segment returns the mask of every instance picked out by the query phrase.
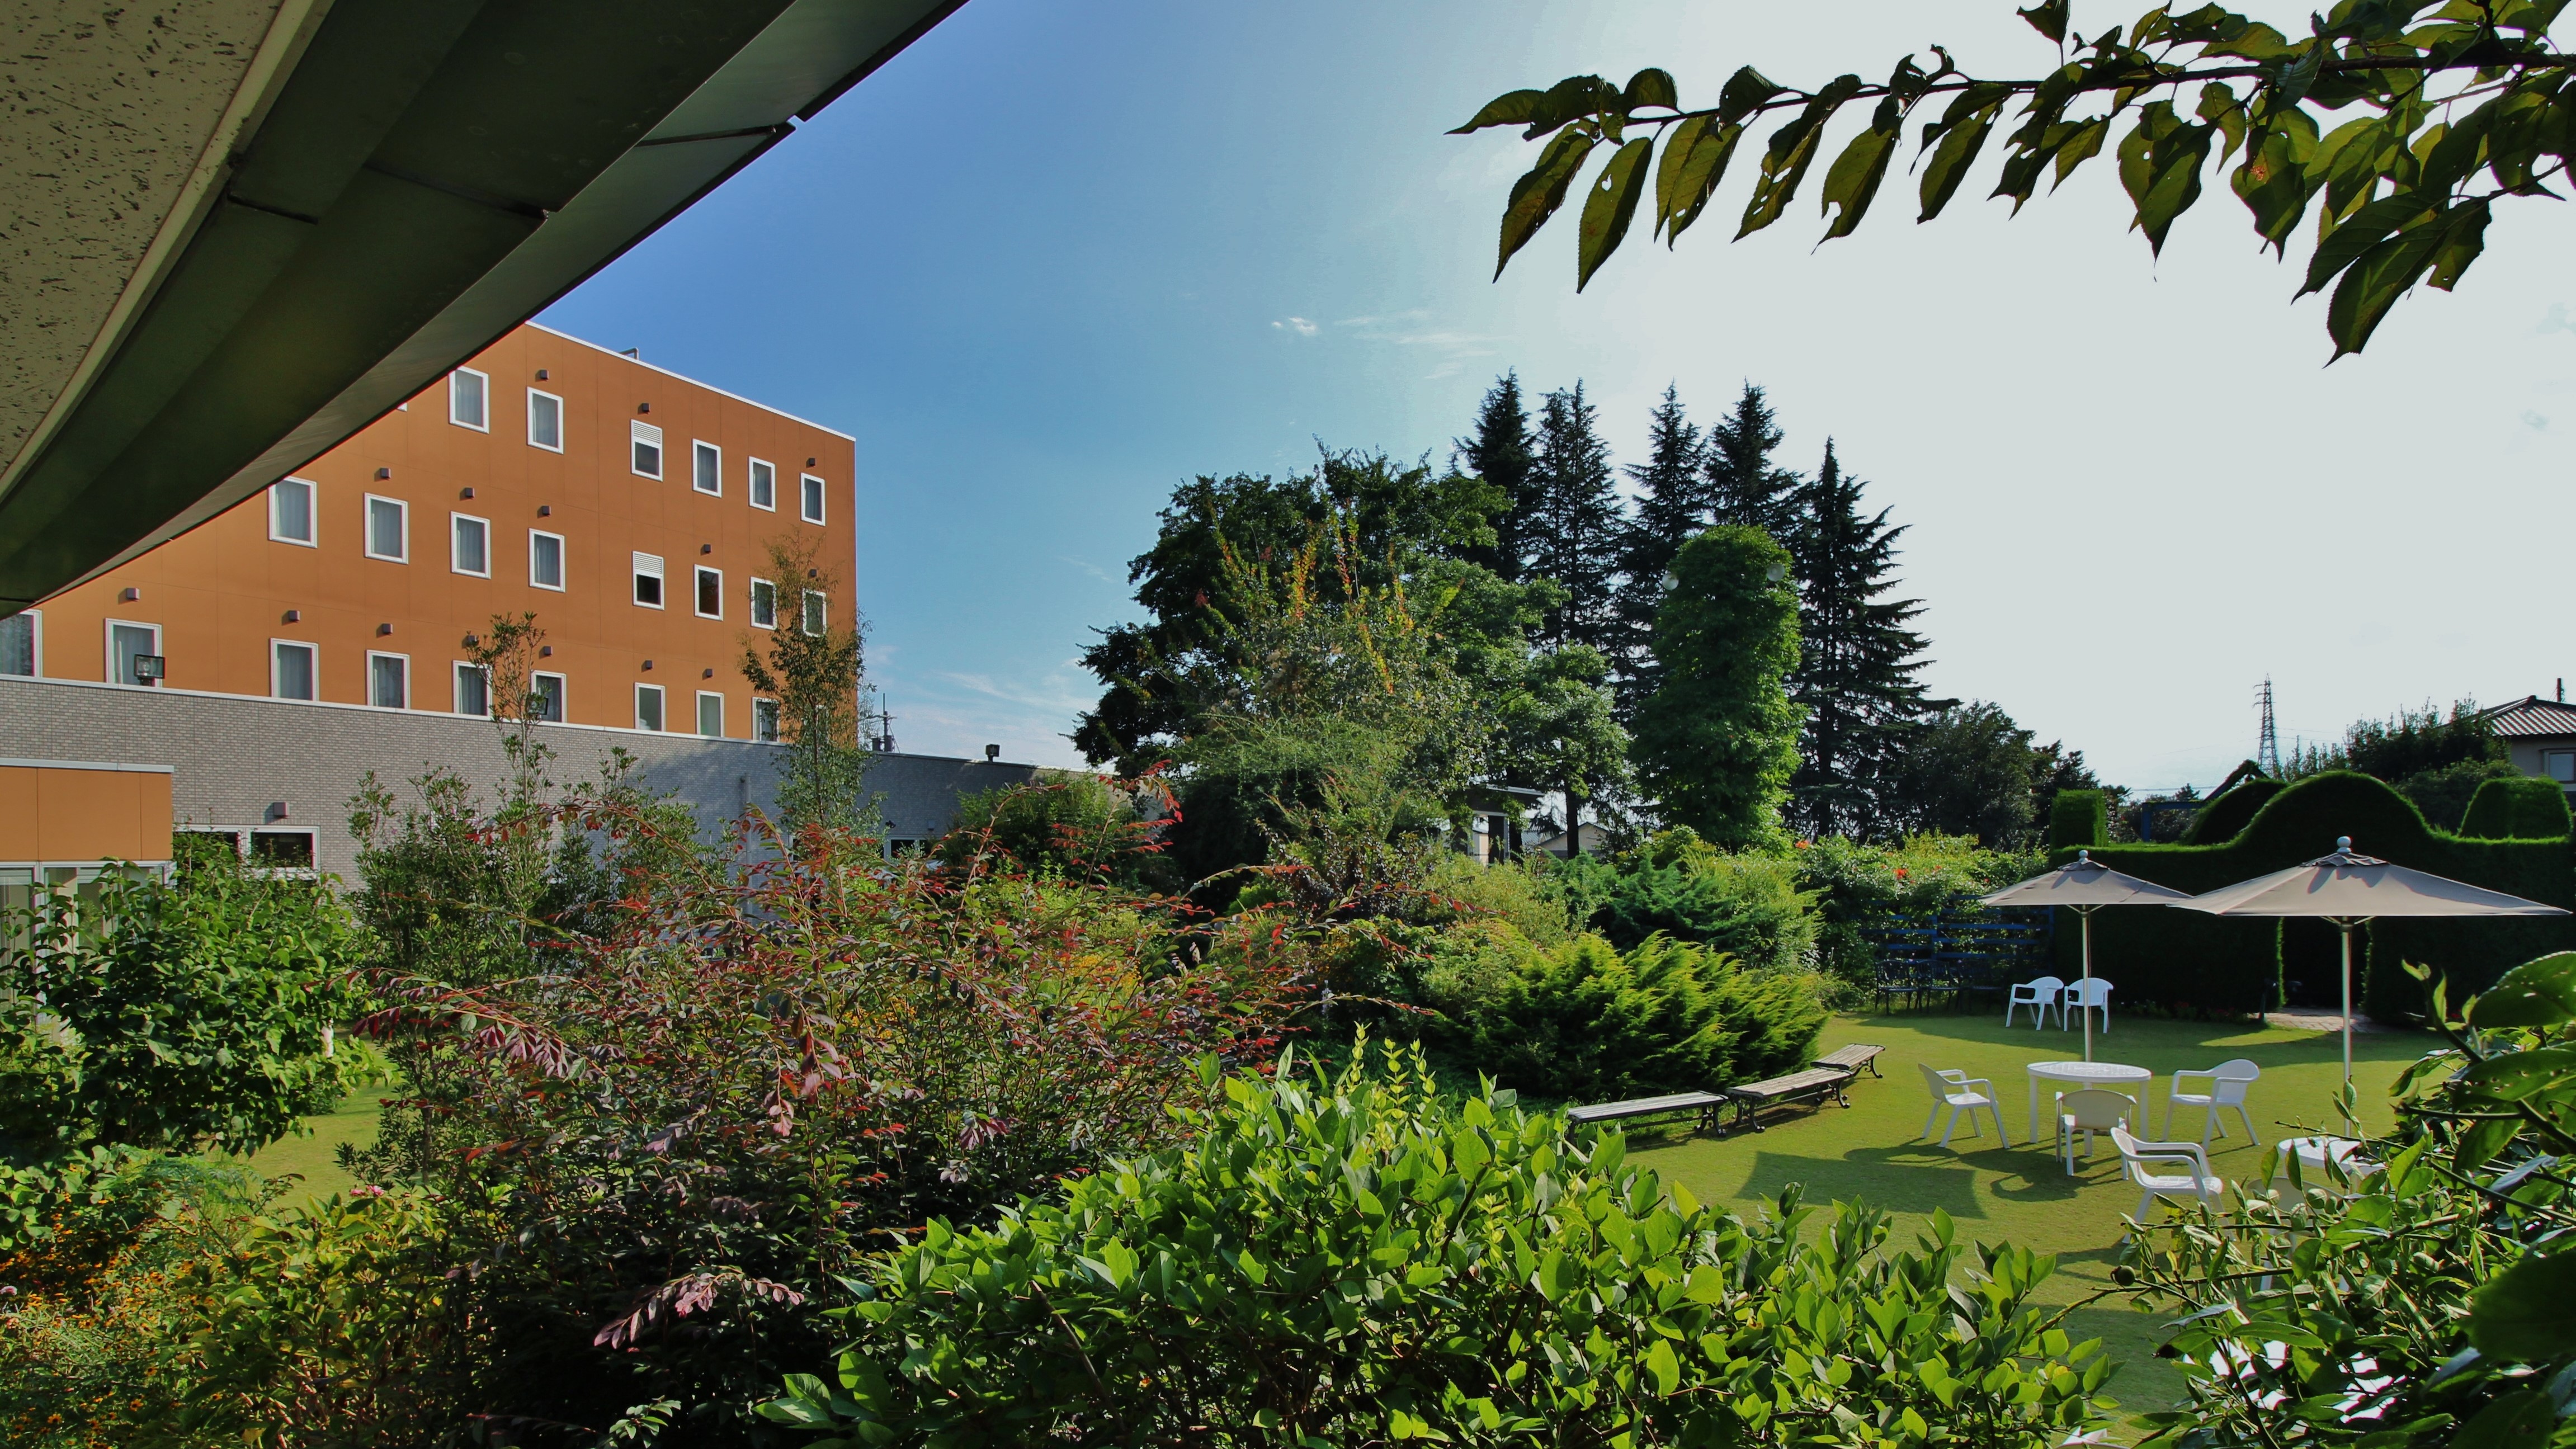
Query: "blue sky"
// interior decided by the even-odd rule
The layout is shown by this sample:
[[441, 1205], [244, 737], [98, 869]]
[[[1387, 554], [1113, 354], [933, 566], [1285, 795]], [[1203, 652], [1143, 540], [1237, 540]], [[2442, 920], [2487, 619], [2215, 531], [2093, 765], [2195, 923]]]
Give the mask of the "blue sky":
[[[2286, 745], [2402, 704], [2545, 693], [2575, 668], [2561, 583], [2576, 407], [2576, 326], [2562, 272], [2569, 219], [2544, 203], [2507, 208], [2461, 290], [2403, 302], [2366, 355], [2327, 367], [2319, 298], [2289, 305], [2298, 274], [2263, 257], [2222, 179], [2152, 260], [2104, 168], [2013, 219], [1966, 196], [1922, 228], [1893, 181], [1859, 235], [1818, 249], [1810, 200], [1772, 231], [1731, 247], [1714, 217], [1671, 252], [1631, 245], [1578, 297], [1564, 217], [1492, 284], [1494, 217], [1529, 153], [1504, 134], [1442, 135], [1500, 90], [1664, 62], [1693, 102], [1743, 62], [1804, 85], [1946, 42], [1968, 67], [2018, 75], [2053, 55], [1999, 0], [1848, 0], [1829, 11], [1721, 0], [1588, 6], [1449, 0], [1280, 6], [976, 0], [743, 174], [544, 314], [552, 325], [856, 434], [861, 508], [856, 584], [903, 749], [1075, 763], [1064, 733], [1097, 685], [1073, 662], [1094, 627], [1133, 616], [1124, 575], [1173, 485], [1194, 474], [1304, 468], [1318, 441], [1440, 457], [1505, 366], [1540, 389], [1584, 379], [1623, 460], [1641, 452], [1646, 410], [1669, 380], [1706, 416], [1751, 378], [1772, 390], [1793, 466], [1811, 467], [1828, 434], [1907, 534], [1903, 591], [1924, 601], [1937, 693], [1989, 699], [2132, 786], [2206, 785], [2254, 747], [2256, 683], [2274, 678]], [[2078, 7], [2079, 30], [2132, 12]]]

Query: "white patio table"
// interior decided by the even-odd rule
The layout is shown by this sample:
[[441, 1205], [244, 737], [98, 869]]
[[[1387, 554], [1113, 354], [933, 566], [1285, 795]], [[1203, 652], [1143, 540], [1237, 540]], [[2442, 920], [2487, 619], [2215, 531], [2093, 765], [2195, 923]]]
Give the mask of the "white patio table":
[[2349, 1179], [2365, 1177], [2382, 1170], [2379, 1163], [2352, 1160], [2363, 1144], [2353, 1139], [2327, 1135], [2285, 1139], [2274, 1144], [2268, 1154], [2272, 1164], [2272, 1182], [2283, 1183], [2288, 1178], [2290, 1162], [2294, 1156], [2300, 1167], [2302, 1182], [2308, 1186], [2332, 1186], [2331, 1179], [2326, 1170], [2329, 1161], [2344, 1169]]
[[[2154, 1080], [2154, 1074], [2146, 1068], [2116, 1063], [2065, 1060], [2028, 1063], [2030, 1142], [2034, 1146], [2039, 1140], [2040, 1083], [2044, 1080], [2068, 1084], [2069, 1089], [2096, 1087], [2120, 1089], [2131, 1084], [2143, 1085]], [[2129, 1093], [2138, 1099], [2141, 1112], [2146, 1108], [2143, 1090]]]

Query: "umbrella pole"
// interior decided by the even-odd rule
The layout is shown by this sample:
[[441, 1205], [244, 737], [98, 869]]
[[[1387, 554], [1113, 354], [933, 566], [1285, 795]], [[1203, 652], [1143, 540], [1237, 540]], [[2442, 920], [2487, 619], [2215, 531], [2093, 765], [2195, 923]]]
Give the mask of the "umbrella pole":
[[[2079, 911], [2082, 923], [2082, 977], [2084, 984], [2081, 998], [2089, 1003], [2091, 972], [2091, 940], [2090, 929], [2093, 910]], [[2091, 1024], [2092, 1017], [2088, 1006], [2084, 1010], [2083, 1060], [2088, 1063], [2092, 1061], [2093, 1054]]]
[[2352, 1078], [2352, 961], [2351, 940], [2354, 923], [2338, 923], [2341, 940], [2342, 1043], [2344, 1085], [2348, 1094]]

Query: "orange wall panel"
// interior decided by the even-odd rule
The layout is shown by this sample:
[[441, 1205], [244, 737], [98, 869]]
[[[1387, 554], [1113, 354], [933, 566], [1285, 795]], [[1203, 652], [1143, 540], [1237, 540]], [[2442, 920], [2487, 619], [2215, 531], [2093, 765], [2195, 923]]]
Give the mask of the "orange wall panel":
[[[631, 727], [635, 684], [663, 686], [668, 730], [694, 733], [698, 690], [724, 694], [726, 736], [749, 737], [753, 702], [738, 665], [748, 628], [748, 592], [774, 538], [807, 543], [839, 582], [830, 606], [835, 622], [847, 622], [855, 583], [855, 448], [852, 439], [544, 329], [523, 325], [467, 364], [487, 377], [485, 431], [452, 423], [446, 379], [295, 474], [314, 483], [315, 545], [272, 540], [265, 492], [127, 565], [40, 604], [44, 676], [105, 680], [108, 620], [159, 626], [168, 687], [268, 696], [273, 640], [318, 645], [317, 695], [325, 701], [367, 704], [370, 651], [407, 656], [412, 709], [451, 710], [454, 666], [493, 616], [533, 612], [553, 651], [537, 668], [565, 676], [570, 721]], [[369, 494], [408, 505], [408, 560], [370, 559], [363, 546]], [[488, 578], [451, 568], [451, 518], [459, 513], [488, 521]], [[561, 453], [530, 445], [527, 413], [532, 388], [563, 398]], [[530, 530], [564, 538], [566, 588], [542, 589], [530, 581]], [[639, 477], [630, 466], [630, 424], [639, 420], [663, 429], [663, 478]], [[637, 551], [665, 559], [665, 607], [633, 604], [631, 561]], [[711, 495], [692, 488], [692, 443], [700, 439], [722, 449], [721, 492]], [[702, 564], [723, 571], [723, 618], [694, 614], [693, 570]], [[757, 456], [776, 467], [776, 509], [750, 506], [748, 462]], [[799, 476], [809, 472], [825, 480], [825, 522], [799, 518]], [[780, 615], [792, 619], [797, 591], [782, 580]]]
[[83, 766], [76, 764], [0, 764], [0, 861], [84, 862], [111, 859], [157, 863], [171, 859], [171, 773]]

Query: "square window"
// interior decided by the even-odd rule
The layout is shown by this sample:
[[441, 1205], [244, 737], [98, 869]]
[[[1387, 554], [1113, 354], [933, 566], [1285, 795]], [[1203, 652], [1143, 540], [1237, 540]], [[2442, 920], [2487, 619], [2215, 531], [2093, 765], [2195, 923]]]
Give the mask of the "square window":
[[26, 611], [0, 618], [0, 675], [38, 676], [41, 664], [41, 615], [35, 611]]
[[640, 684], [635, 687], [635, 728], [658, 732], [664, 730], [664, 690], [661, 686]]
[[369, 652], [369, 704], [378, 708], [399, 709], [408, 708], [408, 656]]
[[2576, 751], [2557, 750], [2543, 752], [2544, 776], [2561, 784], [2576, 783]]
[[488, 578], [490, 574], [489, 521], [468, 515], [452, 514], [452, 570], [457, 573]]
[[697, 733], [703, 737], [718, 738], [723, 737], [724, 696], [719, 692], [701, 691], [696, 695]]
[[450, 417], [453, 424], [481, 431], [488, 431], [487, 410], [488, 379], [485, 374], [471, 369], [460, 368], [450, 374]]
[[368, 557], [387, 561], [408, 562], [407, 523], [408, 505], [401, 500], [369, 495], [365, 498], [366, 520], [365, 552]]
[[776, 504], [776, 472], [772, 463], [753, 457], [748, 464], [748, 488], [750, 505], [758, 509], [774, 511]]
[[531, 446], [559, 453], [563, 451], [563, 403], [561, 397], [529, 388], [527, 396], [528, 441]]
[[531, 530], [529, 557], [530, 584], [535, 587], [559, 591], [565, 589], [565, 540], [559, 535]]
[[490, 681], [488, 670], [481, 665], [459, 662], [454, 665], [454, 709], [457, 714], [478, 717], [487, 717], [491, 714]]
[[779, 705], [775, 699], [754, 699], [753, 704], [753, 737], [757, 742], [776, 743], [779, 737]]
[[825, 481], [812, 475], [801, 475], [802, 518], [805, 522], [820, 524], [825, 522]]
[[256, 868], [274, 870], [312, 870], [315, 864], [315, 832], [310, 830], [253, 830], [250, 839], [250, 864]]
[[313, 700], [317, 698], [317, 649], [313, 644], [289, 641], [272, 641], [272, 696], [280, 699]]
[[272, 485], [269, 491], [269, 538], [274, 541], [287, 542], [310, 547], [316, 544], [314, 509], [315, 486], [307, 480], [289, 478]]
[[693, 463], [692, 484], [694, 491], [714, 495], [721, 495], [722, 456], [720, 447], [703, 441], [693, 441]]
[[149, 686], [163, 677], [166, 663], [160, 646], [161, 632], [159, 625], [121, 622], [110, 620], [107, 629], [110, 668], [108, 683]]
[[664, 560], [658, 556], [637, 552], [632, 555], [634, 580], [633, 599], [636, 605], [657, 608], [663, 608]]
[[700, 566], [695, 572], [695, 611], [700, 617], [723, 618], [722, 604], [723, 578], [721, 571]]
[[567, 687], [565, 678], [562, 674], [538, 672], [531, 675], [529, 688], [532, 717], [542, 722], [563, 723], [567, 717]]
[[773, 582], [765, 579], [753, 578], [750, 583], [749, 606], [750, 621], [755, 627], [774, 628], [776, 623], [777, 588]]
[[633, 473], [658, 480], [663, 476], [662, 461], [662, 431], [657, 427], [636, 421], [631, 423], [631, 466]]
[[826, 596], [822, 592], [808, 590], [803, 592], [802, 618], [801, 623], [804, 634], [820, 636], [828, 629]]

